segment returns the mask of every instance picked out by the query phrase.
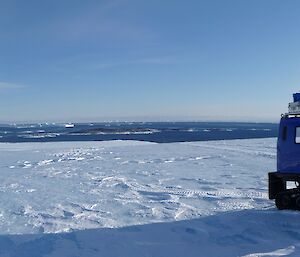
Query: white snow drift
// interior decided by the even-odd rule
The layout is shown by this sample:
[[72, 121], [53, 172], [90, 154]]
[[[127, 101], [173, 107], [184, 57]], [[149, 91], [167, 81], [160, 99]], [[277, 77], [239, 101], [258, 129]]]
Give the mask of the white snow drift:
[[1, 201], [0, 212], [0, 256], [140, 256], [299, 256], [300, 226], [298, 212], [280, 212], [275, 209], [273, 203], [267, 199], [267, 172], [275, 170], [276, 158], [275, 139], [258, 139], [256, 140], [241, 140], [162, 144], [129, 141], [99, 142], [41, 143], [0, 144], [0, 197]]

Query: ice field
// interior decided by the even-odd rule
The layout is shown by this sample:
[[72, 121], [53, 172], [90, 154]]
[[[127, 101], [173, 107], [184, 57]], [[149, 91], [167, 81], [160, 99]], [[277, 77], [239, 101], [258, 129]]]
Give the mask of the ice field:
[[236, 140], [163, 144], [129, 141], [37, 143], [0, 144], [0, 200], [0, 256], [26, 256], [30, 257], [43, 256], [121, 256], [125, 257], [160, 256], [300, 256], [300, 233], [299, 212], [276, 210], [273, 202], [267, 199], [267, 172], [276, 170], [276, 139], [264, 139]]

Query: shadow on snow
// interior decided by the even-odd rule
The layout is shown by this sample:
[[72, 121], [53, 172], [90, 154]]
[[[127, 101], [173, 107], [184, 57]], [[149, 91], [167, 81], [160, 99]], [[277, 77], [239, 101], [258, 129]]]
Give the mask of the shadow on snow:
[[115, 257], [119, 256], [126, 257], [143, 257], [153, 256], [157, 257], [192, 256], [246, 256], [299, 256], [300, 236], [300, 213], [289, 211], [280, 212], [276, 210], [245, 210], [221, 213], [192, 220], [141, 225], [112, 229], [106, 228], [75, 231], [69, 233], [26, 235], [0, 235], [0, 256], [17, 257], [31, 257], [50, 256], [73, 257], [80, 256], [85, 257], [96, 256]]

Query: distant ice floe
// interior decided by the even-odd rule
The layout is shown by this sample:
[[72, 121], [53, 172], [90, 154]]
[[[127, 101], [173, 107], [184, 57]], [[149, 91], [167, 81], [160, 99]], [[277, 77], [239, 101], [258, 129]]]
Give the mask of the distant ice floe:
[[10, 131], [5, 131], [7, 130], [3, 131], [0, 130], [0, 134], [6, 134], [4, 135], [11, 133]]
[[23, 134], [18, 135], [18, 137], [23, 138], [32, 139], [49, 138], [54, 138], [60, 135], [59, 133], [53, 133], [37, 132], [29, 131], [25, 131], [23, 136]]
[[261, 253], [254, 253], [242, 256], [243, 257], [256, 257], [273, 256], [290, 256], [295, 250], [295, 246], [290, 246], [288, 247], [283, 249], [279, 249], [271, 252]]
[[183, 130], [180, 131], [187, 132], [232, 132], [238, 130], [235, 128], [201, 128], [203, 129], [197, 128], [191, 128]]
[[99, 135], [140, 135], [138, 134], [144, 135], [149, 134], [160, 133], [161, 131], [157, 129], [126, 129], [110, 129], [96, 128], [98, 129], [93, 129], [80, 131], [72, 132], [73, 133], [68, 133], [68, 135], [80, 136]]

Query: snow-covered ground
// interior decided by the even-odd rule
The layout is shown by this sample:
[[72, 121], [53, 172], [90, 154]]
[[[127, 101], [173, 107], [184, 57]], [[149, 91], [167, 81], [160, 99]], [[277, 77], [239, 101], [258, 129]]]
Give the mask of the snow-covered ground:
[[291, 211], [277, 211], [272, 202], [267, 199], [267, 172], [275, 170], [276, 158], [275, 139], [241, 140], [161, 144], [127, 141], [0, 144], [0, 256], [32, 257], [41, 256], [84, 256], [120, 256], [124, 257], [167, 256], [296, 256], [300, 255], [300, 230], [299, 213]]

